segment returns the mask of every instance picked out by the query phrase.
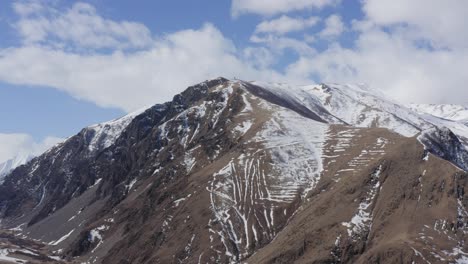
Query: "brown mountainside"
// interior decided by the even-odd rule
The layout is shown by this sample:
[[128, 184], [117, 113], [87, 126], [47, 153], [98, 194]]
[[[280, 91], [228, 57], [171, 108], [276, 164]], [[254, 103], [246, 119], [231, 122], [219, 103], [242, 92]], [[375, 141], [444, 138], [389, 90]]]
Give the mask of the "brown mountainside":
[[468, 220], [465, 165], [468, 160], [463, 136], [428, 121], [406, 108], [401, 108], [365, 91], [340, 89], [335, 86], [322, 85], [295, 90], [279, 85], [270, 87], [261, 83], [234, 81], [219, 78], [190, 87], [171, 101], [105, 124], [89, 127], [25, 165], [14, 170], [0, 187], [0, 246], [0, 260], [10, 258], [38, 263], [331, 263], [459, 263], [468, 259], [468, 248], [465, 244]]

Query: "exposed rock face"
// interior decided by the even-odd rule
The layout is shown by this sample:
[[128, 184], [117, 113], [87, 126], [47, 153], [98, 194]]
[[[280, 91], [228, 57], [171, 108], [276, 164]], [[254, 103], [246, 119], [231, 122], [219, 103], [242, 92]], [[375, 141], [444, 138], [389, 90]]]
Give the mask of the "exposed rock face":
[[468, 258], [465, 244], [468, 216], [465, 196], [467, 151], [460, 135], [407, 108], [390, 101], [371, 91], [355, 86], [326, 85], [295, 87], [278, 84], [250, 83], [219, 78], [190, 87], [170, 101], [113, 121], [85, 128], [77, 135], [13, 171], [0, 187], [0, 225], [3, 230], [14, 228], [16, 235], [42, 245], [40, 257], [45, 260], [54, 255], [63, 262], [118, 263], [393, 263], [453, 262]]
[[440, 128], [436, 128], [429, 130], [423, 132], [419, 137], [419, 139], [431, 152], [440, 157], [453, 162], [453, 163], [466, 170], [468, 170], [468, 153], [466, 150], [466, 148], [462, 142], [452, 131], [445, 127]]

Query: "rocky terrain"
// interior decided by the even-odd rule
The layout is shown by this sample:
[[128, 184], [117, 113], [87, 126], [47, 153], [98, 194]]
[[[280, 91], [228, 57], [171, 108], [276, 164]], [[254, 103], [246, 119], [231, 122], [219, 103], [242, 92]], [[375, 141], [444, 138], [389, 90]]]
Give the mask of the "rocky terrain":
[[433, 107], [405, 106], [388, 99], [377, 91], [362, 86], [331, 84], [294, 86], [217, 78], [188, 88], [172, 100], [106, 123], [91, 126], [9, 173], [0, 186], [0, 263], [291, 263], [468, 263], [468, 214], [467, 175], [468, 165], [468, 129], [465, 120], [451, 110], [450, 117], [436, 115]]

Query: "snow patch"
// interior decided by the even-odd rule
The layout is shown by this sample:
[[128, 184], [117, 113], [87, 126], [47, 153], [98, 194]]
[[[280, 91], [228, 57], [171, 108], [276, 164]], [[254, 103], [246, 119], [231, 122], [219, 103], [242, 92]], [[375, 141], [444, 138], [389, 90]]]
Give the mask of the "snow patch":
[[112, 145], [131, 122], [134, 118], [144, 112], [148, 108], [143, 108], [120, 118], [110, 121], [98, 124], [93, 125], [86, 128], [87, 130], [92, 131], [93, 135], [88, 146], [88, 150], [91, 152], [98, 150], [107, 148]]
[[[277, 220], [275, 216], [277, 212], [283, 213], [285, 207], [299, 199], [304, 199], [309, 191], [313, 189], [318, 182], [322, 168], [322, 150], [328, 125], [304, 117], [288, 109], [263, 102], [260, 106], [272, 111], [272, 116], [261, 128], [259, 132], [245, 144], [263, 144], [262, 149], [247, 150], [233, 158], [221, 169], [213, 175], [213, 179], [207, 189], [210, 193], [211, 205], [215, 218], [220, 224], [221, 230], [217, 231], [213, 227], [211, 233], [217, 235], [225, 247], [225, 254], [231, 257], [231, 261], [235, 262], [251, 253], [252, 245], [258, 245], [261, 238], [273, 239], [277, 233], [276, 226], [286, 219]], [[265, 167], [271, 167], [267, 174]]]
[[130, 191], [137, 181], [137, 179], [133, 179], [128, 185], [125, 185], [126, 188], [128, 192]]
[[72, 229], [71, 231], [60, 238], [58, 240], [50, 242], [49, 245], [51, 245], [55, 246], [59, 244], [68, 238], [75, 230], [76, 229]]
[[244, 135], [250, 129], [253, 124], [252, 121], [248, 120], [245, 121], [241, 123], [237, 126], [234, 129], [235, 133], [237, 133], [241, 135]]
[[371, 204], [373, 203], [379, 189], [380, 185], [379, 177], [380, 177], [382, 166], [380, 165], [376, 171], [372, 174], [371, 179], [371, 184], [370, 189], [367, 194], [364, 200], [360, 203], [358, 207], [358, 211], [352, 218], [350, 222], [343, 222], [342, 225], [348, 228], [347, 231], [349, 237], [353, 237], [354, 234], [359, 234], [365, 231], [370, 231], [371, 224], [372, 218], [372, 211], [369, 211]]

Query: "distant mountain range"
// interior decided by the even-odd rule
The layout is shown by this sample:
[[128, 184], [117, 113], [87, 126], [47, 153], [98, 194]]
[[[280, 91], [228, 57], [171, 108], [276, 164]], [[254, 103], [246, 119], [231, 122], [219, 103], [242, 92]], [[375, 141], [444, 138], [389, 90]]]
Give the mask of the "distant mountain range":
[[46, 263], [461, 263], [468, 260], [468, 195], [464, 190], [468, 185], [468, 130], [465, 107], [452, 105], [404, 105], [387, 98], [380, 92], [361, 85], [329, 84], [297, 86], [280, 83], [250, 82], [217, 78], [190, 87], [172, 100], [106, 123], [90, 126], [9, 173], [0, 187], [0, 260]]

